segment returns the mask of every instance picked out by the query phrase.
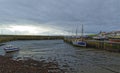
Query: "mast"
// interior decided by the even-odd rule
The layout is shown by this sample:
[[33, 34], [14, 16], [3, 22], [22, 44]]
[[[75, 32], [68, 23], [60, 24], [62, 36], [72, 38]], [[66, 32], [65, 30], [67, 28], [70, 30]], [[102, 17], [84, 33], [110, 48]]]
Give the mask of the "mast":
[[78, 26], [77, 24], [76, 31], [76, 39], [78, 35]]
[[84, 32], [83, 27], [83, 23], [82, 26], [81, 37], [83, 37], [83, 30]]
[[81, 39], [83, 42], [83, 25], [82, 23], [81, 35]]

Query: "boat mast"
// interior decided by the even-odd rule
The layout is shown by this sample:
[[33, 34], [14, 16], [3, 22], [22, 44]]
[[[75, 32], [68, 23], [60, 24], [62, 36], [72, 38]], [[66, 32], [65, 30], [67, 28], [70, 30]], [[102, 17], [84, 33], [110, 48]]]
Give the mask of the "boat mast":
[[77, 24], [76, 31], [76, 39], [78, 35], [78, 26]]
[[81, 39], [83, 42], [83, 25], [82, 23], [81, 35]]
[[83, 30], [84, 32], [83, 27], [83, 23], [82, 26], [82, 32], [81, 30], [82, 34], [81, 32], [81, 37], [83, 37]]

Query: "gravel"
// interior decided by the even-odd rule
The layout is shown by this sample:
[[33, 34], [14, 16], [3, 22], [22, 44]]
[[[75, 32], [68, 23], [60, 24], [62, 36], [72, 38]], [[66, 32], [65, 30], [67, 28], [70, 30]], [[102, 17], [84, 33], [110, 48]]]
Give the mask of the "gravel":
[[0, 73], [66, 73], [61, 69], [59, 68], [58, 64], [57, 64], [53, 62], [38, 61], [31, 59], [25, 60], [21, 60], [17, 61], [7, 57], [1, 56], [0, 57]]

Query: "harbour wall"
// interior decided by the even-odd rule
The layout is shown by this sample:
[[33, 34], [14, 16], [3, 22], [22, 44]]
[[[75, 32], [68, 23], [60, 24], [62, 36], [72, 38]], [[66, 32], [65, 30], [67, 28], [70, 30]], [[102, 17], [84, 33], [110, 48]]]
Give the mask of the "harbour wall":
[[40, 36], [26, 35], [0, 35], [0, 43], [11, 41], [18, 40], [54, 40], [52, 39], [56, 40], [59, 39], [63, 39], [63, 36]]
[[[94, 48], [98, 49], [111, 51], [114, 52], [120, 52], [120, 42], [115, 42], [107, 41], [93, 40], [89, 40], [91, 39], [87, 40], [84, 40], [87, 44], [86, 48]], [[64, 41], [71, 44], [72, 45], [73, 45], [72, 42], [72, 40], [76, 40], [74, 39], [64, 39]]]
[[120, 42], [117, 42], [105, 41], [91, 40], [86, 40], [87, 44], [87, 47], [101, 49], [110, 51], [119, 52], [120, 52]]

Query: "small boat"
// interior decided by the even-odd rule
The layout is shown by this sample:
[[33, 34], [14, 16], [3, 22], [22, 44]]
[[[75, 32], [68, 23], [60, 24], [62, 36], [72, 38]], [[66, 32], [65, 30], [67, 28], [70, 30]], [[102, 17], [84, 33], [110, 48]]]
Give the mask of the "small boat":
[[11, 46], [13, 45], [9, 45], [4, 48], [4, 49], [6, 53], [10, 52], [19, 51], [19, 48], [17, 47]]

